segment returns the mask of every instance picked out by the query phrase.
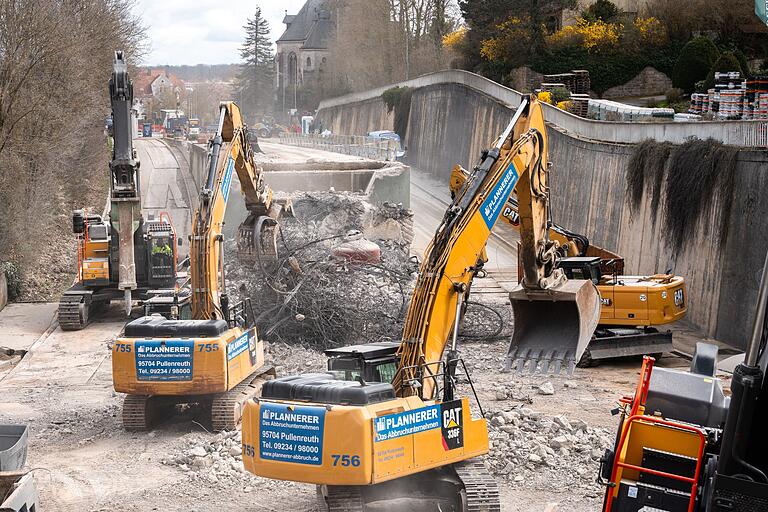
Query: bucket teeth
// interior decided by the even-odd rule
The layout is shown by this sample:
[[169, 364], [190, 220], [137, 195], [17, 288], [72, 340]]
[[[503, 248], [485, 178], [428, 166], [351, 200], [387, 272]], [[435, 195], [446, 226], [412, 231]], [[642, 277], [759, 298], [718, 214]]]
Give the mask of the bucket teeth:
[[506, 365], [506, 371], [514, 371], [519, 375], [526, 373], [532, 375], [541, 374], [545, 375], [550, 373], [559, 375], [565, 367], [568, 374], [572, 375], [576, 366], [576, 361], [572, 351], [555, 351], [553, 350], [545, 351], [530, 349], [519, 350], [514, 348], [507, 354]]

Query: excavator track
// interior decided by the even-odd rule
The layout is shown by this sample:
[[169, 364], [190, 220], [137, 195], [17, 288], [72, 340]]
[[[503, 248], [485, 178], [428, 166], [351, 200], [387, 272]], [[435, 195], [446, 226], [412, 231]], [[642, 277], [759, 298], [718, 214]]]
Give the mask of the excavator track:
[[85, 297], [81, 295], [65, 295], [60, 298], [58, 309], [58, 320], [61, 328], [66, 331], [81, 330], [90, 322], [90, 305], [85, 303]]
[[470, 460], [464, 462], [455, 464], [453, 467], [464, 488], [466, 500], [464, 510], [464, 512], [500, 512], [500, 497], [497, 483], [493, 477], [486, 468], [482, 460]]
[[151, 429], [157, 418], [158, 408], [159, 405], [155, 397], [135, 395], [126, 395], [123, 404], [122, 418], [123, 424], [125, 430], [131, 432], [145, 431]]
[[274, 368], [270, 365], [265, 365], [232, 389], [215, 397], [211, 404], [211, 422], [213, 431], [234, 430], [241, 418], [244, 406], [247, 401], [260, 393], [264, 382], [276, 376]]
[[320, 511], [333, 512], [363, 512], [365, 508], [361, 487], [357, 486], [318, 486], [317, 491], [318, 503]]

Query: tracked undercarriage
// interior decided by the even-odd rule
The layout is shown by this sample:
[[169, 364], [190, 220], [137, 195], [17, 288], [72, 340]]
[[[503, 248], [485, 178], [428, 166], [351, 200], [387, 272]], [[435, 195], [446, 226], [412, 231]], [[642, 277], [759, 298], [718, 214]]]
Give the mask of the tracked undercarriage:
[[177, 405], [184, 403], [202, 403], [210, 413], [211, 429], [215, 431], [228, 430], [234, 430], [241, 419], [244, 405], [248, 399], [258, 396], [265, 381], [272, 379], [276, 376], [274, 367], [266, 365], [260, 368], [248, 378], [227, 392], [215, 395], [189, 396], [178, 397], [174, 396], [154, 396], [126, 395], [124, 400], [122, 418], [124, 428], [128, 431], [136, 432], [149, 430], [162, 421], [172, 415]]
[[444, 512], [497, 512], [501, 511], [499, 493], [497, 483], [479, 458], [466, 461], [423, 473], [370, 486], [317, 486], [318, 503], [320, 510], [331, 512], [384, 512], [407, 511], [411, 512], [440, 510]]

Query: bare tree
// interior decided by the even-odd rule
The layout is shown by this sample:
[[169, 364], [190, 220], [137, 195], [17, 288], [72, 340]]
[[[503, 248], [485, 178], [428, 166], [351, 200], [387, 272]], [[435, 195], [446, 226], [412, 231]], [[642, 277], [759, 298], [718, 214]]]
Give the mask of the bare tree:
[[107, 85], [114, 49], [123, 49], [134, 59], [140, 58], [144, 31], [131, 12], [132, 0], [0, 0], [0, 218], [0, 259], [25, 259], [29, 263], [40, 256], [39, 240], [66, 244], [70, 237], [61, 239], [54, 231], [65, 224], [72, 206], [92, 201], [102, 203], [106, 192], [108, 156], [103, 131], [105, 118], [109, 113]]
[[429, 72], [448, 67], [449, 57], [442, 47], [442, 37], [457, 27], [459, 18], [454, 0], [334, 0], [334, 16], [336, 20], [336, 30], [334, 40], [331, 45], [332, 54], [343, 58], [333, 57], [331, 65], [331, 80], [330, 95], [351, 90], [361, 90], [399, 81]]

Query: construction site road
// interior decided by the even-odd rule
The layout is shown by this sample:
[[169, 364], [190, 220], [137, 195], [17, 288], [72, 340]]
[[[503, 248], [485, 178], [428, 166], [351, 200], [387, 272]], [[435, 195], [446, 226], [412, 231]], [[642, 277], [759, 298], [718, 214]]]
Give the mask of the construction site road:
[[303, 163], [314, 161], [329, 161], [344, 162], [365, 161], [365, 159], [356, 156], [334, 153], [318, 149], [292, 146], [279, 143], [270, 139], [258, 139], [259, 146], [265, 154], [265, 156], [273, 158], [282, 163], [288, 163], [292, 162]]
[[168, 144], [159, 138], [140, 138], [134, 140], [135, 148], [140, 162], [142, 207], [145, 218], [158, 218], [162, 212], [167, 212], [170, 216], [179, 239], [185, 241], [180, 252], [182, 256], [188, 254], [188, 246], [186, 242], [190, 233], [192, 211], [191, 206], [193, 204], [191, 194], [196, 194], [196, 189], [188, 172], [185, 161], [177, 156]]

